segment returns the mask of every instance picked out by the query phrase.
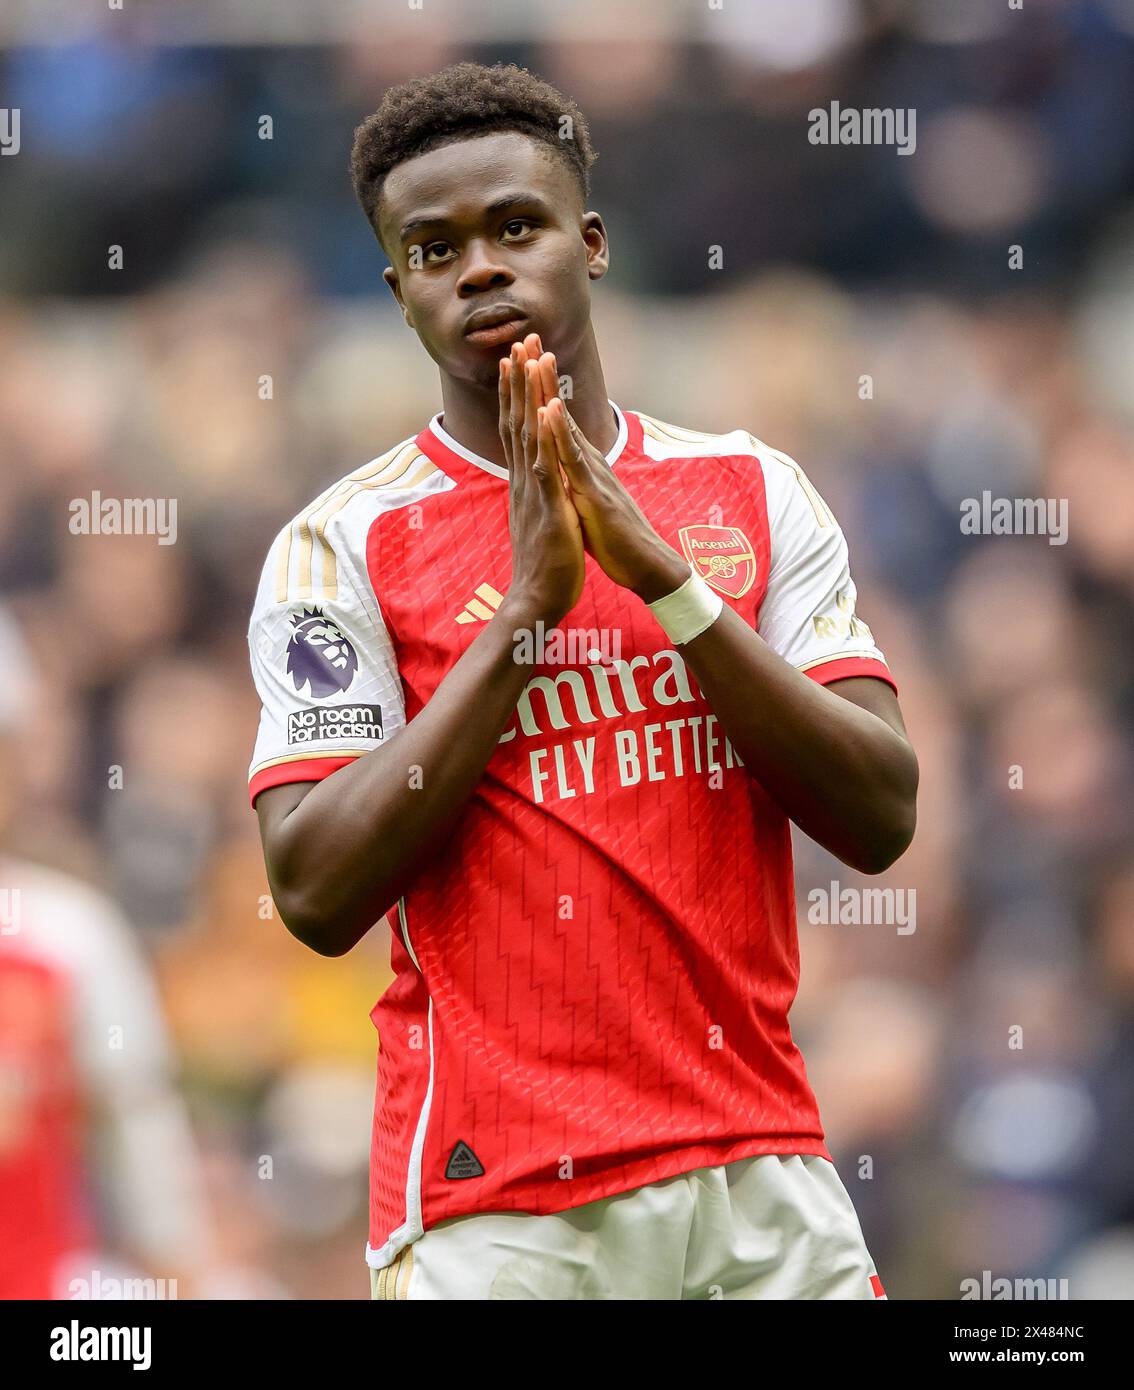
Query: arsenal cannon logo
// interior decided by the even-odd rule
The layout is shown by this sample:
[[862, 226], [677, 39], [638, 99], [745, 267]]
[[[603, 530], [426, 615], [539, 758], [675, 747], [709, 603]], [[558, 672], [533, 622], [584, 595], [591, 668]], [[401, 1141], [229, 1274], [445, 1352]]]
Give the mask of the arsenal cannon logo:
[[679, 537], [683, 551], [697, 572], [708, 584], [729, 597], [738, 598], [748, 592], [756, 577], [757, 567], [753, 549], [746, 535], [739, 528], [709, 525], [693, 525], [680, 528]]

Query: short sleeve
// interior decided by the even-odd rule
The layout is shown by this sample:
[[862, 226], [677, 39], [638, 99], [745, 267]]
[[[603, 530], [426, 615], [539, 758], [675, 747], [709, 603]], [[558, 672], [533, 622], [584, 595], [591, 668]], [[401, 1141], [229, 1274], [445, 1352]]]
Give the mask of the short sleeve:
[[67, 942], [76, 975], [75, 1046], [93, 1104], [102, 1119], [108, 1195], [116, 1231], [154, 1260], [200, 1260], [210, 1251], [211, 1233], [199, 1160], [186, 1108], [173, 1082], [174, 1058], [156, 983], [126, 921], [110, 901], [81, 887], [54, 901], [67, 913], [57, 939]]
[[318, 781], [392, 737], [405, 725], [404, 697], [393, 646], [360, 556], [335, 551], [324, 533], [316, 533], [315, 543], [294, 523], [278, 535], [265, 561], [248, 631], [252, 675], [261, 703], [260, 721], [248, 774], [250, 802], [267, 787], [298, 781]]
[[855, 676], [877, 677], [898, 688], [868, 626], [856, 611], [857, 591], [849, 569], [848, 546], [838, 522], [802, 469], [790, 457], [761, 445], [759, 452], [764, 471], [771, 544], [769, 580], [758, 614], [757, 631], [779, 655], [820, 684]]

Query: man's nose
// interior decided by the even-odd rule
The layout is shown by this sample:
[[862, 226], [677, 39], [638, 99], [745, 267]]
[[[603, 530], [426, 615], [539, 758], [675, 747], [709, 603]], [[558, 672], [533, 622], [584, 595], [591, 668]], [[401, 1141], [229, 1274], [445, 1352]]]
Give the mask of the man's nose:
[[473, 241], [466, 248], [465, 262], [459, 279], [458, 293], [466, 297], [480, 293], [487, 289], [511, 284], [515, 278], [500, 254], [499, 246], [495, 242]]

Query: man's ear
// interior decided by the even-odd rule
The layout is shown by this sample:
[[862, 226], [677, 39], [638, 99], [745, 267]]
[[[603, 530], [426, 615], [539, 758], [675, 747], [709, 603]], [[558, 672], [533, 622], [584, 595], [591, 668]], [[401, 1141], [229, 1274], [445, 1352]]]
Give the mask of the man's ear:
[[583, 214], [581, 225], [581, 231], [587, 251], [588, 274], [591, 280], [601, 279], [607, 272], [609, 265], [609, 244], [605, 226], [600, 215], [596, 212], [590, 211]]
[[413, 328], [412, 320], [402, 298], [396, 270], [388, 266], [383, 272], [383, 278], [394, 297], [403, 315], [404, 320], [409, 327]]

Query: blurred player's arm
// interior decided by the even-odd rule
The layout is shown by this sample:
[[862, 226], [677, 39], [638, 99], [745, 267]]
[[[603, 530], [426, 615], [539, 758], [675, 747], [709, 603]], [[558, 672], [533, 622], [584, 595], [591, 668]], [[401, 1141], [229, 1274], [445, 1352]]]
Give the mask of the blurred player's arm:
[[156, 985], [127, 922], [110, 902], [93, 894], [75, 927], [83, 962], [79, 976], [76, 1050], [87, 1083], [98, 1150], [97, 1168], [112, 1214], [110, 1234], [115, 1249], [151, 1277], [178, 1280], [180, 1294], [190, 1296], [215, 1263], [215, 1244], [199, 1154], [183, 1099], [174, 1085], [172, 1057]]
[[500, 431], [510, 463], [509, 518], [513, 549], [512, 583], [500, 608], [442, 681], [424, 709], [393, 737], [317, 783], [291, 783], [262, 790], [255, 801], [273, 898], [289, 931], [313, 950], [332, 957], [345, 953], [399, 900], [434, 848], [452, 829], [496, 749], [532, 669], [516, 660], [514, 630], [531, 630], [538, 620], [553, 627], [578, 600], [585, 573], [579, 520], [563, 493], [549, 432], [538, 430], [537, 411], [543, 399], [537, 375], [501, 374]]

